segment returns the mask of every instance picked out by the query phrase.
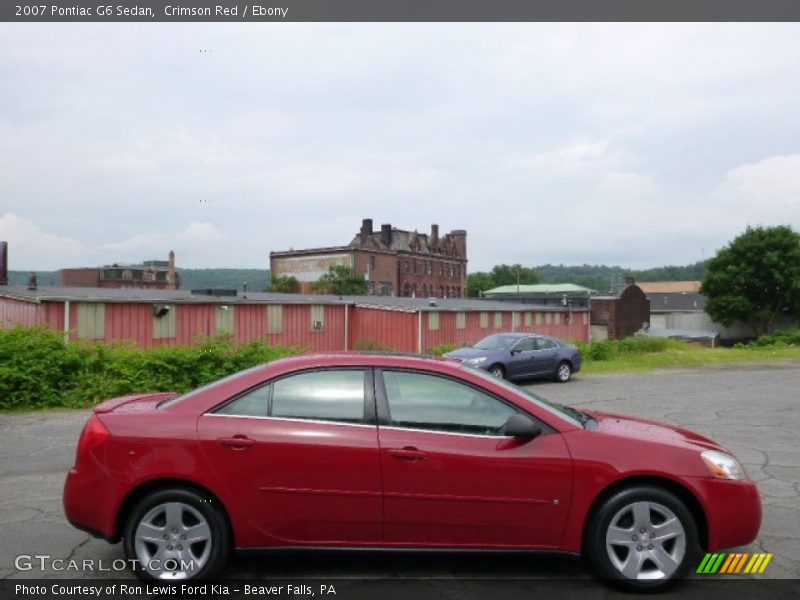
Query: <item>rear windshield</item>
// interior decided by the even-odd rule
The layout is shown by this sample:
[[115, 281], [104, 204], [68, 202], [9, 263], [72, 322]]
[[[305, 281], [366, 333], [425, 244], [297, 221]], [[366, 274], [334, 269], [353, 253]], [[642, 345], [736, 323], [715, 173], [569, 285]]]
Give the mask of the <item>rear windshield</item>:
[[200, 387], [174, 398], [163, 401], [156, 408], [163, 409], [168, 408], [178, 403], [223, 385], [244, 375], [255, 371], [262, 368], [265, 365], [259, 365], [240, 371]]

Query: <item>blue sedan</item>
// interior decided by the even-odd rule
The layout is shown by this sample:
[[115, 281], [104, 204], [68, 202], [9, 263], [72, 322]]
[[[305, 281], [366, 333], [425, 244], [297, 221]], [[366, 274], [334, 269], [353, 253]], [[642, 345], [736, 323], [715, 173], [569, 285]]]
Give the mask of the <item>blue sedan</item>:
[[464, 347], [444, 355], [453, 358], [489, 372], [498, 377], [511, 380], [533, 378], [552, 378], [560, 382], [568, 382], [573, 374], [581, 368], [581, 355], [577, 347], [548, 336], [524, 333], [500, 333], [486, 337], [472, 347]]

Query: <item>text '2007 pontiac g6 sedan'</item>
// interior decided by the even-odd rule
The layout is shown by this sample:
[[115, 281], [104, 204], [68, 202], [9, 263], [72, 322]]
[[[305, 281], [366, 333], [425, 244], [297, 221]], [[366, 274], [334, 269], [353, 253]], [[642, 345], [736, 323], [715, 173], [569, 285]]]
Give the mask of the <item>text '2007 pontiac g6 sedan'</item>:
[[488, 373], [453, 361], [404, 356], [346, 354], [296, 356], [255, 367], [185, 394], [148, 394], [112, 399], [97, 406], [80, 436], [75, 464], [67, 476], [64, 493], [65, 512], [71, 524], [113, 542], [122, 540], [126, 556], [141, 578], [160, 580], [203, 578], [218, 573], [234, 549], [295, 547], [544, 550], [585, 555], [600, 577], [628, 589], [655, 590], [671, 584], [696, 565], [699, 553], [747, 544], [756, 538], [762, 517], [758, 489], [729, 451], [706, 437], [668, 425], [625, 416], [583, 411], [549, 402]]

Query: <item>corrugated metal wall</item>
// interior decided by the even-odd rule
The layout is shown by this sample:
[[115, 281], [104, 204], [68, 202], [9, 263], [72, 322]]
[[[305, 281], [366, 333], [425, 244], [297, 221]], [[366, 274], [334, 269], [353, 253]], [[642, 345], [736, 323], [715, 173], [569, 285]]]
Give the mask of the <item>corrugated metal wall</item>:
[[44, 305], [31, 302], [20, 301], [12, 299], [4, 298], [0, 300], [0, 327], [5, 328], [12, 327], [16, 325], [33, 325], [44, 321]]
[[362, 307], [351, 308], [350, 316], [351, 330], [350, 340], [351, 349], [379, 349], [390, 348], [394, 350], [405, 352], [417, 352], [417, 313], [411, 312]]
[[[109, 342], [132, 341], [145, 348], [166, 344], [191, 344], [200, 336], [209, 336], [229, 327], [236, 343], [245, 343], [264, 338], [273, 344], [294, 345], [317, 351], [337, 351], [345, 349], [345, 310], [348, 311], [347, 349], [391, 349], [416, 353], [418, 347], [419, 313], [379, 307], [299, 304], [295, 305], [231, 304], [226, 310], [215, 304], [171, 304], [169, 319], [175, 321], [173, 337], [164, 332], [172, 332], [172, 324], [156, 323], [152, 303], [106, 303], [96, 307], [91, 303], [72, 302], [70, 306], [70, 337]], [[523, 311], [513, 316], [511, 311], [422, 312], [422, 351], [444, 344], [471, 344], [492, 333], [514, 330], [550, 334], [565, 340], [589, 340], [588, 314], [574, 311], [568, 324], [566, 313]], [[47, 302], [41, 305], [9, 299], [0, 299], [0, 325], [47, 323], [56, 330], [64, 329], [64, 302]]]

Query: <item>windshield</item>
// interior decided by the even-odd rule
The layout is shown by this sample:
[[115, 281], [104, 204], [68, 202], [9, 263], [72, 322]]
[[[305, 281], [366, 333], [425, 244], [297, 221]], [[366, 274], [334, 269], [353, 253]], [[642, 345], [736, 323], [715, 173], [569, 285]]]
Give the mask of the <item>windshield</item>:
[[512, 346], [519, 338], [512, 336], [496, 334], [486, 337], [473, 346], [475, 349], [486, 350], [501, 350], [510, 349]]
[[[476, 375], [490, 382], [501, 386], [508, 390], [524, 396], [534, 404], [563, 419], [572, 423], [577, 426], [583, 427], [586, 422], [592, 418], [578, 410], [546, 399], [524, 388], [518, 386], [506, 380], [497, 377], [483, 370], [466, 363], [462, 363], [461, 368], [469, 369], [471, 373]], [[493, 337], [502, 337], [500, 336], [490, 336]]]

